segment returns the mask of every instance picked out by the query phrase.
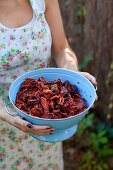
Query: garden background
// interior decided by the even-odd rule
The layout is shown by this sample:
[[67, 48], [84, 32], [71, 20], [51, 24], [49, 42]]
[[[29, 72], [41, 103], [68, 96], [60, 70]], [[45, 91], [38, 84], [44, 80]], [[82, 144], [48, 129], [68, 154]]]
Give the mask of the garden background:
[[91, 110], [85, 120], [83, 120], [79, 126], [78, 133], [71, 138], [63, 142], [64, 155], [65, 165], [65, 170], [113, 170], [113, 0], [59, 0], [65, 31], [70, 45], [75, 52], [77, 56], [79, 64], [79, 69], [83, 71], [87, 71], [93, 75], [97, 78], [98, 86], [98, 100], [95, 105], [95, 108]]

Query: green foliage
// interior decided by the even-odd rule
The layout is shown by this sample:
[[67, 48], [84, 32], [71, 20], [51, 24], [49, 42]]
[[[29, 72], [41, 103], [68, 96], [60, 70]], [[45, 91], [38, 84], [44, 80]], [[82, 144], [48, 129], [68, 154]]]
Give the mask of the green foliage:
[[94, 113], [90, 114], [84, 119], [80, 122], [79, 127], [80, 127], [77, 133], [77, 136], [80, 137], [82, 136], [85, 131], [86, 130], [91, 127], [93, 127], [93, 123], [92, 123], [94, 118], [94, 114], [92, 114]]
[[85, 2], [84, 4], [83, 2], [81, 6], [81, 2], [80, 0], [77, 0], [77, 10], [76, 15], [79, 17], [85, 17], [86, 15], [86, 7]]
[[108, 170], [109, 168], [109, 166], [105, 160], [109, 157], [113, 155], [113, 149], [111, 144], [113, 139], [113, 125], [111, 124], [108, 125], [103, 122], [102, 122], [95, 120], [95, 117], [93, 112], [92, 114], [90, 114], [80, 123], [78, 131], [77, 136], [80, 142], [82, 140], [83, 136], [86, 136], [86, 140], [84, 142], [82, 147], [85, 148], [85, 152], [83, 154], [82, 160], [77, 170], [82, 170], [86, 169], [91, 170]]
[[110, 69], [113, 70], [113, 61], [110, 66]]
[[106, 78], [105, 83], [106, 87], [110, 86], [111, 85], [112, 86], [113, 81], [112, 76], [113, 78], [113, 62], [111, 62], [109, 70], [107, 77], [107, 80]]
[[95, 162], [93, 159], [93, 156], [91, 152], [92, 151], [86, 151], [88, 152], [84, 153], [83, 159], [79, 167], [79, 168], [76, 169], [78, 170], [89, 169], [93, 169], [91, 168], [92, 166]]
[[110, 146], [109, 143], [109, 139], [107, 135], [107, 131], [105, 130], [98, 133], [98, 134], [93, 132], [91, 133], [90, 138], [90, 143], [93, 148], [93, 149], [98, 155], [98, 157], [104, 158], [105, 157], [113, 155], [113, 150]]
[[107, 133], [105, 134], [107, 135], [109, 139], [113, 139], [113, 125], [110, 124], [106, 125], [105, 123], [101, 122], [95, 127], [95, 129], [97, 133], [100, 132], [104, 130], [106, 130]]
[[78, 169], [77, 167], [77, 170], [87, 170], [85, 169], [90, 170], [108, 170], [109, 167], [108, 166], [106, 162], [104, 162], [104, 160], [97, 161], [94, 157], [92, 152], [90, 151], [86, 151], [88, 152], [84, 153], [84, 156], [82, 161]]

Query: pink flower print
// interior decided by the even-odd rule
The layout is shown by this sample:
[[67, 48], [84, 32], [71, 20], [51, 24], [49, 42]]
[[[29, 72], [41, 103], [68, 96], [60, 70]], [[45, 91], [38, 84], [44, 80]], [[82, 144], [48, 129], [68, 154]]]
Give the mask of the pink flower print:
[[59, 168], [57, 167], [53, 167], [53, 170], [59, 170]]
[[16, 166], [20, 166], [21, 164], [21, 163], [18, 159], [16, 162]]
[[46, 52], [48, 49], [47, 45], [43, 50], [43, 52]]
[[44, 168], [43, 170], [48, 170], [48, 168]]
[[17, 73], [20, 73], [20, 70], [17, 70]]
[[21, 67], [25, 65], [25, 63], [21, 63], [20, 65]]
[[18, 54], [18, 55], [20, 59], [21, 60], [22, 60], [26, 59], [26, 55], [25, 57], [21, 52], [19, 53]]
[[44, 37], [44, 33], [42, 32], [38, 32], [40, 38], [42, 39]]
[[5, 129], [3, 129], [2, 132], [2, 134], [7, 134], [7, 130]]
[[46, 67], [46, 63], [44, 62], [45, 63], [41, 63], [40, 66], [41, 68]]
[[37, 62], [38, 60], [39, 59], [35, 59], [34, 62]]
[[37, 46], [33, 46], [33, 50], [38, 50]]
[[26, 157], [24, 157], [24, 161], [27, 163], [29, 163], [29, 159]]
[[19, 136], [18, 139], [20, 143], [23, 139], [23, 136]]
[[14, 55], [11, 54], [9, 58], [8, 56], [8, 59], [6, 60], [11, 61], [14, 59]]
[[17, 53], [19, 57], [20, 55], [21, 57], [22, 53], [18, 51]]
[[7, 69], [11, 67], [10, 66], [9, 64], [2, 64], [3, 67]]
[[43, 27], [45, 26], [45, 22], [43, 20], [42, 23], [41, 23]]
[[36, 40], [37, 36], [35, 32], [32, 32], [31, 36], [32, 40]]
[[0, 74], [2, 76], [6, 76], [6, 74]]
[[16, 80], [17, 78], [16, 74], [15, 76], [14, 74], [13, 79]]
[[27, 57], [22, 55], [20, 58], [21, 60], [25, 60], [26, 58]]
[[51, 158], [51, 156], [47, 157], [47, 160], [50, 160]]
[[45, 51], [49, 50], [48, 49], [48, 47], [45, 47]]
[[1, 159], [3, 161], [6, 156], [6, 150], [5, 149], [1, 147], [0, 157], [0, 161]]
[[10, 40], [15, 40], [15, 37], [12, 35], [10, 35], [9, 39], [10, 37]]

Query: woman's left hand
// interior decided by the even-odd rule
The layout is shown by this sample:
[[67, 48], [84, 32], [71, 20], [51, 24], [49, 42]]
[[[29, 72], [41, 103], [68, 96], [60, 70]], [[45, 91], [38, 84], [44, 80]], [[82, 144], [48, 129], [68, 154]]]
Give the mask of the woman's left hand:
[[[95, 87], [96, 91], [97, 89], [97, 83], [96, 78], [89, 73], [87, 72], [78, 72], [82, 75], [85, 76], [88, 80], [92, 82], [92, 83]], [[96, 101], [98, 98], [98, 96], [96, 96]], [[93, 104], [92, 109], [94, 106]]]
[[89, 80], [92, 82], [92, 85], [93, 83], [96, 88], [97, 84], [96, 78], [89, 73], [87, 72], [79, 72], [80, 74], [84, 76]]

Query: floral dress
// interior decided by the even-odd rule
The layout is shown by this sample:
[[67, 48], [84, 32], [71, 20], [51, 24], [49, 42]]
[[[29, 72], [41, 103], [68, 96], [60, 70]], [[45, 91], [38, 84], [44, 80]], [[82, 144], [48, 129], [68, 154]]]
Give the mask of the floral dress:
[[[6, 104], [10, 104], [8, 97], [8, 92], [10, 84], [19, 76], [26, 72], [41, 68], [47, 67], [49, 63], [51, 54], [51, 45], [52, 41], [51, 36], [51, 32], [45, 18], [45, 0], [32, 0], [30, 1], [33, 11], [33, 18], [31, 22], [24, 26], [17, 28], [10, 28], [6, 27], [0, 23], [0, 95], [3, 100]], [[50, 143], [36, 140], [27, 134], [23, 132], [12, 126], [6, 122], [0, 120], [0, 170], [63, 170], [62, 147], [61, 142], [54, 143]]]

